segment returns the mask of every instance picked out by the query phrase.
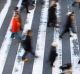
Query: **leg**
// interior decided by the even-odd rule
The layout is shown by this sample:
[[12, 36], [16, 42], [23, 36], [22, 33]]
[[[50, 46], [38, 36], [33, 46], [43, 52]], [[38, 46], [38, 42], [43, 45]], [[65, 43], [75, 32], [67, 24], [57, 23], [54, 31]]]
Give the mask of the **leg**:
[[14, 35], [16, 39], [20, 42], [21, 42], [21, 38], [19, 34], [20, 33], [15, 33], [15, 35]]
[[52, 24], [53, 22], [52, 26], [54, 27], [58, 27], [56, 26], [57, 22], [56, 20], [53, 20]]
[[21, 5], [20, 12], [24, 10], [25, 8], [25, 6], [23, 5]]
[[26, 59], [26, 56], [28, 52], [26, 50], [23, 56], [22, 55], [22, 60]]
[[28, 5], [25, 6], [26, 10], [26, 13], [29, 13]]
[[59, 37], [62, 38], [62, 37], [66, 32], [67, 31], [63, 31]]
[[30, 52], [35, 58], [39, 57], [35, 55], [35, 54], [36, 53], [31, 50]]
[[16, 33], [12, 33], [11, 36], [11, 38], [14, 38], [14, 34]]

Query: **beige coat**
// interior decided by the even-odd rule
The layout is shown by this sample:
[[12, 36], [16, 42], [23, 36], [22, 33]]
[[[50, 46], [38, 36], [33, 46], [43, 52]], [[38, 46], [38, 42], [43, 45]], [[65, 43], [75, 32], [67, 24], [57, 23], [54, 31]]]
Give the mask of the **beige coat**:
[[80, 2], [80, 0], [75, 0], [76, 2]]

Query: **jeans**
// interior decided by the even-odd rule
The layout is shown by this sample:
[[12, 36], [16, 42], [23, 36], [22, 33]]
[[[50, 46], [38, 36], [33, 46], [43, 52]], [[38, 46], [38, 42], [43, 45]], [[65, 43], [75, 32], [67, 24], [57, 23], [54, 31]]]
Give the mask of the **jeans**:
[[14, 37], [20, 42], [21, 42], [21, 37], [18, 32], [16, 33], [12, 33], [11, 38], [15, 38]]

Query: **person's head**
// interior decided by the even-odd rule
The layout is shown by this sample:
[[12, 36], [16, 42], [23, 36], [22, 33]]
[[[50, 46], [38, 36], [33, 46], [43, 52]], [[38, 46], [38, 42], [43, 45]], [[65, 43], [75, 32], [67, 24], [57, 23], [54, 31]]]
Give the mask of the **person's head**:
[[20, 8], [16, 7], [15, 6], [14, 11], [18, 11], [19, 9]]
[[16, 7], [14, 9], [15, 14], [20, 14], [19, 9], [20, 8]]
[[32, 30], [28, 30], [27, 33], [27, 35], [32, 36]]

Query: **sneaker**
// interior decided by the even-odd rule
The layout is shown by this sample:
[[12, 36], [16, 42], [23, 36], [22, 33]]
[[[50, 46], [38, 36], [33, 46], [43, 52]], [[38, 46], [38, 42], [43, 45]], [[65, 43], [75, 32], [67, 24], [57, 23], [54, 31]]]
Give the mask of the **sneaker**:
[[61, 35], [58, 37], [62, 39], [62, 36]]

